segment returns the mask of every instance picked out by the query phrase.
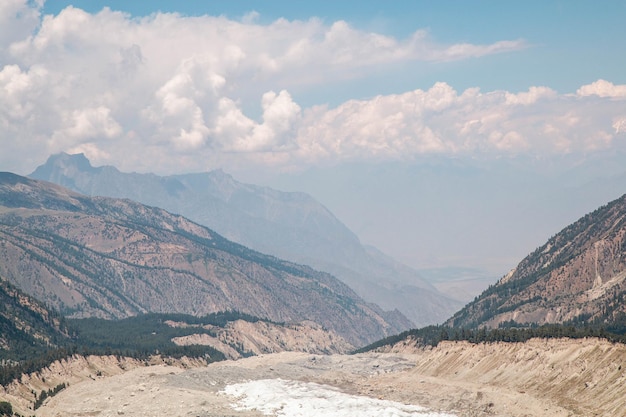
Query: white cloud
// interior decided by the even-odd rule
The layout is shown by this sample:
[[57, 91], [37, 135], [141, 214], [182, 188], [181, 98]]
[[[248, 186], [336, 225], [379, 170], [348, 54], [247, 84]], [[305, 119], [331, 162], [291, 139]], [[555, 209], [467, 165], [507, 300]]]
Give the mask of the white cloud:
[[528, 92], [522, 92], [515, 94], [506, 92], [506, 104], [515, 105], [523, 105], [527, 106], [535, 103], [539, 100], [543, 98], [551, 98], [556, 97], [557, 93], [553, 90], [547, 87], [531, 87]]
[[614, 122], [612, 126], [614, 128], [615, 132], [614, 131], [615, 134], [622, 133], [626, 133], [626, 115], [625, 117], [617, 118]]
[[111, 117], [111, 110], [103, 106], [95, 108], [89, 108], [81, 110], [75, 110], [70, 114], [65, 115], [64, 121], [66, 126], [52, 135], [53, 141], [58, 140], [62, 142], [76, 143], [88, 139], [105, 138], [103, 139], [113, 138], [121, 134], [122, 130], [121, 126]]
[[489, 45], [459, 44], [453, 45], [443, 49], [433, 49], [430, 56], [432, 60], [443, 61], [450, 61], [472, 57], [479, 57], [492, 54], [517, 50], [525, 47], [525, 43], [521, 39], [516, 41], [502, 41]]
[[499, 91], [484, 94], [474, 88], [459, 94], [445, 83], [437, 83], [428, 91], [418, 90], [398, 95], [382, 96], [367, 101], [351, 101], [332, 109], [310, 109], [299, 132], [298, 140], [302, 158], [316, 161], [323, 157], [344, 160], [367, 158], [389, 159], [408, 158], [431, 153], [457, 155], [517, 153], [556, 154], [564, 152], [584, 152], [605, 149], [611, 146], [613, 135], [610, 131], [620, 131], [622, 125], [612, 119], [622, 111], [622, 106], [609, 101], [591, 103], [569, 95], [559, 95], [553, 90], [543, 87], [532, 87], [528, 91], [515, 94], [509, 92]]
[[312, 89], [350, 77], [366, 76], [371, 69], [417, 61], [452, 61], [525, 48], [524, 41], [502, 41], [487, 45], [461, 44], [445, 45], [435, 42], [426, 31], [417, 31], [406, 40], [359, 30], [342, 21], [326, 24], [317, 18], [304, 21], [280, 20], [261, 26], [254, 13], [239, 22], [212, 16], [190, 17], [161, 13], [138, 19], [107, 9], [93, 15], [71, 6], [55, 16], [40, 17], [41, 5], [23, 0], [5, 0], [0, 6], [0, 136], [4, 142], [0, 162], [8, 169], [27, 172], [53, 152], [82, 149], [98, 163], [114, 163], [122, 168], [166, 172], [185, 170], [201, 170], [215, 167], [262, 166], [284, 169], [346, 160], [405, 159], [424, 154], [499, 154], [591, 151], [615, 146], [614, 136], [623, 134], [625, 87], [602, 80], [580, 88], [576, 95], [561, 95], [547, 87], [531, 87], [527, 92], [481, 92], [477, 87], [459, 93], [442, 81], [428, 89], [346, 102], [333, 108], [322, 106], [302, 108], [289, 93], [290, 86]]
[[40, 20], [40, 11], [43, 4], [43, 0], [39, 0], [33, 3], [26, 0], [2, 0], [0, 3], [0, 65], [7, 64], [7, 49], [13, 42], [20, 41], [29, 36], [38, 25]]
[[289, 93], [283, 90], [278, 94], [272, 91], [265, 93], [262, 98], [261, 103], [263, 111], [263, 123], [257, 123], [244, 115], [234, 101], [224, 98], [220, 100], [215, 125], [211, 135], [219, 139], [215, 146], [230, 152], [250, 152], [283, 151], [287, 143], [287, 139], [293, 135], [293, 128], [300, 115], [301, 108], [292, 99]]
[[17, 65], [6, 65], [0, 72], [0, 86], [2, 94], [0, 101], [0, 120], [3, 120], [3, 125], [18, 127], [22, 123], [26, 123], [36, 110], [36, 105], [45, 97], [41, 97], [46, 93], [42, 90], [48, 85], [47, 80], [48, 72], [41, 66], [32, 66], [29, 71], [24, 71]]
[[259, 126], [258, 140], [265, 143], [271, 143], [278, 146], [285, 142], [278, 140], [280, 137], [292, 132], [293, 127], [300, 115], [301, 108], [292, 99], [290, 95], [287, 91], [283, 90], [278, 95], [273, 91], [265, 93], [262, 98], [263, 118], [263, 124]]
[[577, 91], [577, 95], [584, 97], [593, 96], [593, 95], [605, 98], [626, 98], [626, 85], [615, 85], [607, 80], [600, 79], [590, 84], [580, 87]]

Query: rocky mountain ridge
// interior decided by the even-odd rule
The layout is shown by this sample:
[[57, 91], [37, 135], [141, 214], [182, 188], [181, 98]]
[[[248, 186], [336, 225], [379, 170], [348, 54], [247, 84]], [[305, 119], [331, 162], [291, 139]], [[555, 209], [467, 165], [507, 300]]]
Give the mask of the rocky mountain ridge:
[[57, 154], [50, 157], [46, 163], [35, 170], [29, 177], [50, 181], [87, 195], [128, 198], [177, 213], [206, 226], [229, 239], [259, 251], [330, 273], [348, 285], [364, 299], [377, 304], [386, 310], [398, 309], [413, 322], [409, 327], [440, 323], [462, 307], [462, 303], [441, 293], [415, 270], [361, 244], [358, 238], [329, 211], [306, 193], [286, 192], [239, 182], [221, 170], [195, 174], [164, 176], [149, 174], [124, 173], [111, 166], [93, 167], [84, 155]]
[[620, 198], [588, 214], [558, 233], [520, 262], [518, 266], [451, 318], [446, 324], [458, 327], [495, 327], [508, 322], [524, 325], [552, 323], [593, 324], [604, 324], [625, 323], [626, 314], [626, 194]]
[[68, 317], [96, 317], [120, 318], [146, 312], [175, 312], [200, 316], [218, 311], [235, 310], [274, 321], [287, 323], [312, 320], [336, 332], [354, 345], [360, 345], [395, 332], [410, 324], [399, 314], [387, 313], [361, 299], [349, 288], [330, 275], [253, 251], [227, 240], [218, 234], [183, 217], [127, 200], [83, 196], [59, 186], [6, 173], [0, 173], [0, 274], [27, 293], [58, 309]]

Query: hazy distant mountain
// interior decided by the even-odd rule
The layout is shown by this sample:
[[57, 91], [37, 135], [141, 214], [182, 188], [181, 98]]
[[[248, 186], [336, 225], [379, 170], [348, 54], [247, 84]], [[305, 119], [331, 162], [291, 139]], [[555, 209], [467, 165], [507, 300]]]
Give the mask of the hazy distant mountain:
[[490, 285], [496, 282], [498, 277], [483, 270], [473, 268], [451, 267], [439, 268], [419, 269], [419, 273], [440, 291], [454, 298], [465, 302], [469, 302], [479, 295]]
[[519, 263], [517, 267], [451, 318], [447, 324], [455, 326], [472, 327], [484, 326], [497, 327], [500, 323], [512, 321], [523, 324], [566, 323], [623, 323], [626, 317], [626, 194], [620, 198], [583, 217], [554, 236]]
[[454, 158], [431, 155], [403, 161], [341, 164], [331, 167], [310, 168], [298, 173], [278, 175], [269, 180], [271, 186], [280, 189], [305, 191], [321, 201], [365, 242], [374, 242], [400, 261], [414, 268], [432, 283], [420, 269], [433, 268], [454, 273], [449, 277], [438, 272], [439, 278], [456, 280], [458, 276], [450, 266], [484, 270], [494, 278], [488, 284], [493, 284], [530, 252], [569, 224], [608, 201], [614, 200], [624, 193], [626, 155], [612, 150], [602, 154], [574, 155], [546, 158], [528, 156], [493, 158], [486, 156], [474, 158]]
[[337, 332], [355, 346], [406, 328], [410, 323], [400, 314], [384, 313], [377, 306], [366, 303], [349, 288], [331, 275], [256, 252], [227, 240], [218, 234], [183, 217], [127, 200], [84, 196], [48, 182], [38, 181], [8, 173], [0, 173], [0, 274], [29, 294], [60, 310], [63, 314], [72, 317], [96, 316], [107, 318], [121, 318], [145, 312], [171, 312], [201, 315], [227, 310], [234, 310], [279, 322], [296, 322], [311, 320]]
[[347, 284], [366, 300], [377, 304], [387, 310], [397, 309], [419, 326], [441, 322], [461, 307], [462, 303], [445, 296], [413, 270], [370, 248], [365, 248], [356, 236], [322, 205], [305, 193], [285, 192], [238, 182], [222, 171], [162, 177], [151, 174], [123, 173], [110, 166], [93, 168], [83, 154], [75, 155], [60, 154], [50, 157], [48, 161], [33, 172], [30, 177], [54, 182], [84, 194], [126, 198], [181, 214], [214, 230], [232, 240], [254, 249], [331, 273]]

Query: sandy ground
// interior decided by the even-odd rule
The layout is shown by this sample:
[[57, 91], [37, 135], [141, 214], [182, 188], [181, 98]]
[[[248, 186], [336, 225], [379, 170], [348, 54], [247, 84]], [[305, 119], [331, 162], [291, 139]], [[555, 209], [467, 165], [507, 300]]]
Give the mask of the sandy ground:
[[185, 369], [176, 366], [160, 365], [134, 368], [119, 374], [77, 382], [47, 401], [35, 414], [40, 417], [57, 416], [261, 416], [258, 411], [237, 411], [231, 405], [235, 399], [221, 392], [228, 385], [250, 381], [277, 378], [324, 384], [337, 388], [343, 392], [427, 407], [435, 412], [446, 412], [461, 416], [557, 417], [574, 416], [626, 416], [623, 402], [626, 397], [626, 347], [596, 340], [568, 341], [557, 340], [553, 341], [538, 340], [520, 344], [470, 345], [466, 343], [444, 343], [435, 349], [416, 349], [411, 346], [397, 346], [394, 351], [350, 356], [344, 355], [321, 356], [302, 353], [287, 353], [273, 354]]
[[362, 394], [374, 398], [395, 399], [407, 404], [420, 404], [413, 393], [416, 388], [404, 383], [404, 388], [377, 384], [376, 380], [384, 375], [400, 374], [414, 367], [411, 355], [387, 354], [348, 356], [341, 355], [325, 356], [296, 353], [280, 353], [214, 364], [206, 367], [185, 370], [174, 366], [163, 365], [132, 369], [122, 374], [95, 380], [87, 380], [71, 386], [46, 402], [35, 414], [40, 417], [49, 416], [200, 416], [204, 417], [231, 416], [262, 416], [261, 412], [249, 411], [238, 411], [231, 406], [236, 400], [222, 392], [227, 385], [253, 380], [272, 379], [296, 380], [330, 385], [350, 394]]

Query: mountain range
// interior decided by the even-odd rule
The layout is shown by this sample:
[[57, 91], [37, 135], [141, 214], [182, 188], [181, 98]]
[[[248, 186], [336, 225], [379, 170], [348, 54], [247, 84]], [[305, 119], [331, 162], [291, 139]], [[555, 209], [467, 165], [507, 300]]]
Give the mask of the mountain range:
[[412, 326], [422, 326], [442, 322], [463, 306], [462, 302], [442, 293], [413, 269], [396, 261], [373, 248], [362, 245], [357, 236], [344, 225], [326, 208], [307, 194], [295, 192], [282, 192], [270, 188], [241, 183], [221, 170], [194, 174], [163, 176], [151, 174], [124, 173], [111, 166], [93, 167], [83, 154], [70, 155], [62, 153], [50, 157], [46, 163], [35, 170], [29, 177], [53, 182], [85, 195], [127, 198], [179, 214], [208, 227], [229, 239], [258, 251], [330, 273], [349, 286], [366, 301], [374, 303], [386, 310], [397, 309], [412, 321]]
[[[72, 356], [80, 342], [106, 356], [93, 359], [118, 372], [125, 367], [120, 351], [143, 357], [157, 347], [167, 364], [190, 352], [209, 374], [213, 393], [216, 368], [206, 368], [206, 362], [288, 350], [316, 353], [338, 353], [397, 332], [412, 324], [399, 312], [387, 312], [359, 297], [352, 289], [327, 273], [246, 248], [185, 217], [126, 199], [87, 196], [46, 181], [35, 180], [9, 173], [0, 173], [0, 383], [7, 388], [0, 392], [1, 398], [15, 404], [21, 413], [42, 404], [51, 389], [65, 389], [70, 366], [80, 366], [86, 380], [108, 381], [85, 357]], [[365, 372], [370, 376], [366, 391], [372, 394], [372, 379], [380, 378], [384, 392], [396, 394], [406, 387], [416, 387], [412, 397], [430, 387], [426, 398], [448, 389], [449, 407], [458, 410], [459, 384], [473, 389], [460, 396], [478, 401], [472, 410], [485, 415], [508, 411], [531, 399], [532, 405], [517, 414], [540, 415], [567, 414], [622, 415], [623, 390], [622, 349], [626, 332], [626, 194], [570, 224], [525, 258], [511, 271], [440, 326], [431, 326], [395, 335], [364, 348], [417, 355], [405, 369], [397, 359], [377, 353], [346, 356], [359, 362], [350, 369], [359, 385]], [[314, 366], [324, 368], [324, 383], [348, 362], [333, 362], [336, 358], [311, 356], [301, 360], [300, 370], [273, 358], [267, 365], [272, 378], [289, 369], [291, 378], [311, 377]], [[264, 361], [256, 357], [246, 370], [229, 365], [225, 376], [230, 382], [235, 374], [247, 379]], [[371, 258], [391, 265], [395, 261], [368, 247]], [[520, 394], [515, 399], [496, 406], [506, 390]], [[61, 370], [59, 376], [53, 378], [44, 368]], [[549, 410], [545, 401], [559, 405]], [[444, 375], [444, 384], [432, 385]], [[16, 377], [24, 385], [17, 390]], [[199, 386], [194, 376], [192, 391]], [[149, 364], [148, 358], [134, 366]], [[382, 370], [386, 360], [392, 368]]]
[[0, 275], [26, 293], [70, 317], [122, 318], [148, 312], [179, 313], [201, 316], [219, 311], [234, 310], [276, 322], [290, 323], [311, 320], [335, 332], [354, 345], [360, 345], [410, 326], [410, 322], [397, 312], [383, 312], [378, 306], [365, 302], [347, 286], [329, 274], [254, 251], [226, 239], [212, 230], [162, 209], [143, 205], [130, 200], [85, 196], [49, 182], [35, 180], [9, 173], [0, 173]]

